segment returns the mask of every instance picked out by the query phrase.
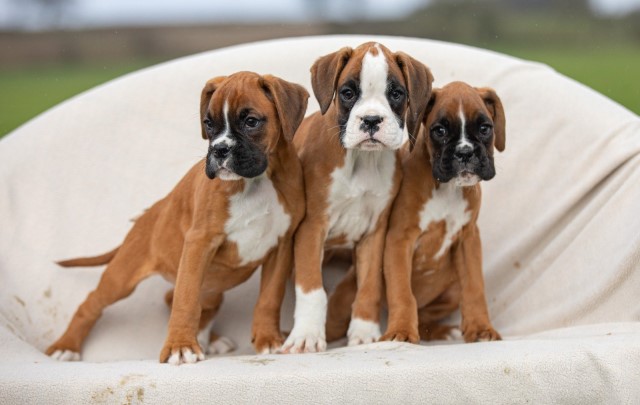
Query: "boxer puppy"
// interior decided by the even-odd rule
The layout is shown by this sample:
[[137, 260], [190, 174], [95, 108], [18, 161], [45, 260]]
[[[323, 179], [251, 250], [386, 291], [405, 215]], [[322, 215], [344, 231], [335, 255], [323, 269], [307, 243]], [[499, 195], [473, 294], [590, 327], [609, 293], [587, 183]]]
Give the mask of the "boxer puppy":
[[462, 315], [461, 331], [466, 342], [499, 340], [500, 336], [491, 325], [484, 293], [481, 240], [477, 224], [481, 199], [480, 181], [492, 179], [495, 175], [493, 150], [503, 151], [505, 146], [505, 117], [501, 101], [493, 90], [488, 88], [474, 88], [462, 82], [454, 82], [441, 89], [434, 89], [427, 111], [421, 133], [413, 152], [409, 153], [408, 147], [403, 149], [403, 181], [391, 213], [384, 257], [384, 272], [389, 312], [388, 328], [382, 340], [414, 341], [446, 338], [452, 327], [437, 323], [459, 307]]
[[325, 324], [327, 300], [322, 281], [321, 266], [325, 249], [344, 248], [354, 249], [354, 264], [359, 286], [353, 309], [353, 315], [348, 332], [350, 346], [379, 339], [379, 309], [382, 286], [382, 256], [390, 206], [400, 185], [401, 173], [397, 151], [408, 136], [412, 143], [430, 94], [432, 75], [426, 66], [402, 52], [393, 53], [381, 44], [366, 43], [354, 49], [347, 47], [318, 59], [311, 68], [312, 87], [321, 110], [305, 119], [296, 134], [294, 142], [303, 166], [307, 207], [306, 215], [294, 238], [296, 308], [294, 326], [283, 347], [283, 352], [313, 352], [326, 350]]
[[[78, 360], [82, 343], [105, 307], [130, 295], [138, 283], [150, 275], [159, 274], [176, 286], [166, 297], [172, 305], [167, 338], [160, 354], [160, 361], [174, 364], [191, 363], [204, 359], [203, 351], [213, 334], [210, 325], [220, 306], [225, 291], [247, 280], [258, 267], [263, 266], [260, 293], [254, 312], [252, 339], [256, 352], [267, 353], [279, 349], [283, 341], [280, 333], [279, 312], [292, 262], [292, 235], [305, 214], [302, 168], [291, 140], [305, 113], [309, 94], [303, 87], [269, 75], [262, 76], [249, 72], [240, 72], [227, 77], [217, 77], [207, 82], [202, 92], [200, 106], [202, 136], [210, 142], [207, 157], [195, 165], [167, 196], [156, 203], [137, 220], [121, 246], [103, 256], [62, 261], [61, 266], [87, 266], [109, 263], [97, 287], [79, 307], [63, 336], [47, 349], [46, 353], [60, 360]], [[209, 347], [209, 352], [223, 352], [231, 349], [229, 342], [217, 339]]]

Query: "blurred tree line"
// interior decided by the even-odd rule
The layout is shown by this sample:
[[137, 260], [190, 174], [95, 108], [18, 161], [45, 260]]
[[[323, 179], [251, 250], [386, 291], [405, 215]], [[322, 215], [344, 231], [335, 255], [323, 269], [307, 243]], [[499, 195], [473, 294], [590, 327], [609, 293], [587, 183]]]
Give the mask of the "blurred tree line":
[[517, 44], [525, 46], [548, 46], [552, 47], [608, 45], [615, 43], [640, 46], [640, 10], [622, 16], [612, 17], [595, 15], [587, 0], [565, 0], [561, 1], [543, 0], [435, 0], [403, 21], [363, 22], [332, 24], [335, 32], [350, 33], [366, 32], [373, 34], [398, 35], [436, 39], [492, 48], [496, 44]]

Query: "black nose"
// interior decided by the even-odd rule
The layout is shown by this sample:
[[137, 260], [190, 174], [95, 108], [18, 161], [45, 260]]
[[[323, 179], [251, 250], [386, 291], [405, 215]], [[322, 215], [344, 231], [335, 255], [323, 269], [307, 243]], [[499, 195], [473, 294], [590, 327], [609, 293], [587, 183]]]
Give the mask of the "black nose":
[[473, 154], [473, 147], [469, 145], [463, 145], [465, 146], [457, 147], [454, 153], [454, 156], [459, 160], [465, 162], [469, 161]]
[[367, 115], [369, 116], [364, 116], [362, 119], [365, 130], [368, 130], [376, 128], [383, 120], [384, 119], [380, 116], [376, 115]]
[[224, 142], [213, 145], [213, 153], [214, 157], [218, 159], [222, 159], [226, 158], [229, 154], [230, 153], [230, 149], [226, 143], [225, 144]]

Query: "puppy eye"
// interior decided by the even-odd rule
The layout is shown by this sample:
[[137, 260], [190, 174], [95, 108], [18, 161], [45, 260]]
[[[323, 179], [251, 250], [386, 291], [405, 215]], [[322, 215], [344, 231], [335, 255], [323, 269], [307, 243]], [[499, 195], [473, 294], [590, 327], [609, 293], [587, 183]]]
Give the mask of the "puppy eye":
[[207, 129], [212, 129], [213, 127], [213, 123], [211, 119], [208, 118], [203, 121], [203, 122]]
[[397, 89], [392, 89], [389, 93], [389, 95], [393, 100], [398, 101], [404, 96], [404, 92], [402, 90], [395, 88]]
[[441, 125], [437, 125], [431, 129], [431, 132], [434, 137], [440, 138], [444, 138], [448, 133], [447, 129], [443, 126]]
[[479, 129], [479, 131], [482, 136], [486, 136], [490, 135], [492, 130], [492, 126], [488, 124], [482, 124]]
[[252, 117], [248, 117], [245, 121], [245, 125], [250, 128], [256, 128], [258, 125], [260, 121], [256, 118]]
[[349, 101], [353, 99], [355, 95], [354, 91], [348, 88], [344, 88], [340, 93], [341, 97], [344, 101]]

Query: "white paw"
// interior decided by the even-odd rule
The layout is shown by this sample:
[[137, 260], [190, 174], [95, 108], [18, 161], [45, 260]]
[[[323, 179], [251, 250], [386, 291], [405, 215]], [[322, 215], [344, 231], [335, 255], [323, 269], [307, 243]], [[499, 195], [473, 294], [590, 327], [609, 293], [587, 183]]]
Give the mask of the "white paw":
[[264, 355], [269, 354], [281, 353], [282, 352], [282, 348], [278, 347], [265, 347], [265, 348], [261, 350], [258, 354]]
[[347, 334], [348, 340], [348, 346], [353, 346], [363, 344], [374, 343], [381, 337], [381, 333], [379, 323], [365, 320], [357, 318], [353, 318], [350, 323]]
[[312, 353], [325, 351], [327, 346], [326, 341], [325, 332], [323, 328], [314, 329], [312, 328], [305, 328], [308, 330], [301, 331], [294, 328], [279, 351], [283, 353]]
[[236, 349], [236, 345], [233, 341], [226, 337], [220, 336], [215, 340], [210, 343], [207, 348], [207, 353], [212, 355], [221, 354], [225, 354], [230, 352]]
[[[461, 340], [463, 339], [463, 335], [461, 331], [458, 327], [452, 327], [448, 332], [445, 338], [448, 341], [452, 341]], [[484, 340], [487, 341], [489, 340]]]
[[51, 354], [50, 357], [57, 360], [62, 361], [80, 361], [81, 359], [80, 353], [68, 350], [57, 350]]
[[197, 339], [201, 349], [204, 350], [208, 347], [210, 343], [211, 329], [211, 325], [209, 325], [198, 332]]
[[294, 327], [280, 350], [283, 353], [311, 353], [325, 351], [327, 346], [326, 342], [325, 327], [327, 304], [327, 297], [325, 291], [321, 288], [306, 293], [298, 286], [296, 286], [296, 305], [294, 315]]
[[192, 364], [206, 359], [203, 354], [198, 354], [194, 353], [191, 349], [187, 348], [183, 348], [172, 353], [167, 362], [172, 365], [188, 364]]

